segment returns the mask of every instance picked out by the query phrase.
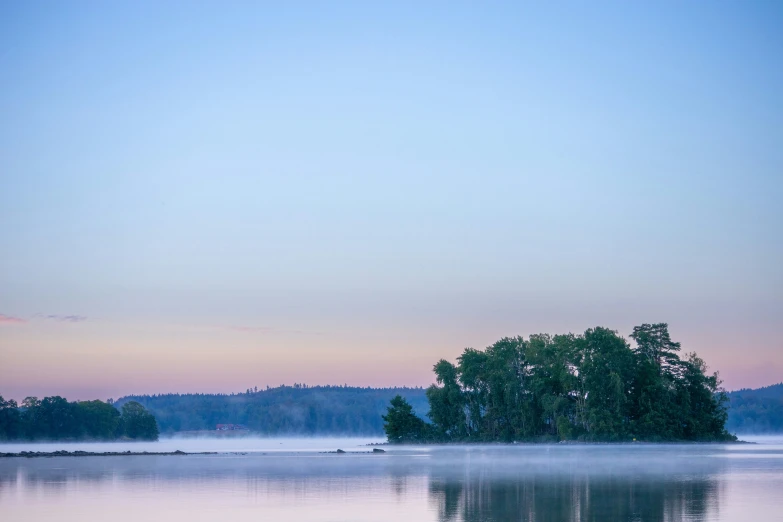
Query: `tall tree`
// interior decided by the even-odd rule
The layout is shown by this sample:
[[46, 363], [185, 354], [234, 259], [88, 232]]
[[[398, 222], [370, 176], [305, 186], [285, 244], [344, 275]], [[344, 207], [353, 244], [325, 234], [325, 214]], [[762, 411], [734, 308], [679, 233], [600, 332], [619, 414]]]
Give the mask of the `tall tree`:
[[430, 405], [429, 416], [433, 423], [435, 429], [444, 440], [458, 440], [465, 436], [466, 430], [465, 399], [457, 380], [458, 376], [457, 369], [452, 363], [441, 359], [434, 367], [437, 383], [442, 386], [431, 385], [426, 392]]
[[621, 440], [627, 437], [630, 423], [629, 398], [635, 372], [634, 355], [627, 342], [614, 331], [599, 326], [585, 332], [581, 339], [582, 351], [582, 363], [580, 371], [583, 375], [586, 408], [584, 413], [586, 426], [592, 438], [603, 440]]
[[537, 397], [536, 411], [540, 412], [542, 435], [557, 436], [562, 439], [566, 439], [573, 435], [572, 421], [575, 400], [572, 391], [575, 383], [571, 369], [571, 345], [562, 337], [539, 334], [530, 336], [526, 349], [526, 358], [532, 371], [526, 387]]
[[632, 431], [636, 436], [649, 440], [678, 440], [685, 437], [683, 416], [688, 407], [682, 402], [688, 399], [687, 394], [679, 393], [678, 388], [685, 368], [678, 354], [681, 348], [681, 344], [671, 340], [667, 323], [654, 323], [634, 327], [631, 337], [636, 343], [635, 353], [637, 358], [637, 367], [633, 387], [632, 410]]
[[690, 440], [715, 440], [726, 439], [730, 437], [725, 427], [728, 416], [726, 409], [728, 398], [722, 387], [718, 372], [708, 375], [706, 363], [694, 353], [688, 353], [683, 363], [684, 369], [683, 376], [679, 390], [685, 396], [680, 402], [688, 407], [684, 410], [683, 437]]
[[400, 395], [396, 395], [391, 401], [386, 415], [382, 416], [384, 423], [384, 429], [390, 443], [407, 443], [424, 441], [427, 437], [427, 427], [423, 420], [416, 416], [413, 412], [412, 406]]
[[681, 348], [681, 344], [671, 340], [667, 323], [657, 323], [653, 324], [644, 324], [634, 327], [630, 337], [637, 343], [636, 353], [642, 358], [657, 365], [662, 371], [670, 373], [676, 373], [680, 366], [680, 360], [678, 353]]
[[147, 411], [139, 402], [131, 401], [123, 404], [120, 422], [122, 433], [127, 437], [132, 439], [149, 440], [157, 440], [159, 436], [159, 430], [154, 416]]
[[76, 403], [76, 407], [77, 416], [82, 427], [84, 435], [89, 438], [96, 439], [110, 440], [117, 436], [120, 422], [120, 412], [110, 404], [97, 400], [91, 401], [83, 401]]
[[486, 429], [493, 440], [513, 440], [519, 438], [526, 438], [537, 435], [540, 431], [541, 412], [536, 398], [530, 391], [532, 368], [526, 359], [527, 342], [521, 337], [503, 338], [487, 348], [487, 379], [489, 392], [488, 396]]
[[0, 440], [16, 439], [20, 434], [21, 428], [20, 416], [17, 403], [13, 400], [6, 400], [0, 395]]
[[489, 389], [489, 384], [487, 380], [487, 367], [488, 357], [487, 353], [467, 347], [458, 359], [459, 375], [459, 380], [465, 404], [466, 424], [466, 433], [468, 438], [479, 438], [484, 428], [484, 420]]

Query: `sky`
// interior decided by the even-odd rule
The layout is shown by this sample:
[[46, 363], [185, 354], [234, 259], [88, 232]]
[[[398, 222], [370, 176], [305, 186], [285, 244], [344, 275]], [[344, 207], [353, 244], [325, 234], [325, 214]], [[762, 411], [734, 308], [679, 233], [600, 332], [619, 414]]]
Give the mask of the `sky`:
[[467, 347], [483, 348], [503, 336], [576, 332], [601, 324], [626, 336], [641, 323], [668, 322], [672, 336], [719, 371], [728, 390], [783, 382], [783, 3], [777, 2], [408, 2], [139, 2], [4, 2], [0, 4], [0, 394], [12, 398], [58, 394], [72, 399], [115, 398], [129, 393], [236, 392], [286, 383], [426, 386], [433, 382], [432, 366], [440, 357], [453, 360]]

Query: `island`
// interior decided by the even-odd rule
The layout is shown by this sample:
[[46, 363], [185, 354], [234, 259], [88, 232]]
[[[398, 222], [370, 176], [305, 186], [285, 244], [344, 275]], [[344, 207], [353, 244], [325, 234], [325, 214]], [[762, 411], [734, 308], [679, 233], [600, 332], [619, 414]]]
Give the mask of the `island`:
[[429, 402], [428, 422], [416, 415], [408, 401], [400, 395], [393, 398], [383, 419], [389, 443], [510, 442], [550, 442], [569, 441], [596, 442], [734, 442], [737, 438], [726, 431], [727, 397], [717, 372], [708, 375], [706, 363], [693, 352], [680, 356], [681, 344], [671, 340], [666, 322], [636, 326], [630, 335], [635, 347], [615, 331], [602, 327], [590, 328], [582, 334], [539, 335], [501, 339], [484, 350], [466, 348], [455, 364], [442, 359], [434, 365], [436, 382], [425, 391]]

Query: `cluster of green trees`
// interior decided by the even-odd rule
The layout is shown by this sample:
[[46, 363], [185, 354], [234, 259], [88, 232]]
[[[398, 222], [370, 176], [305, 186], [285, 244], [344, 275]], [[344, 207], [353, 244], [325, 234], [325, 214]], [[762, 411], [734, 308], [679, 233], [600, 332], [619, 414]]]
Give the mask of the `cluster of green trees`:
[[5, 400], [0, 395], [0, 440], [114, 440], [123, 438], [141, 440], [157, 440], [159, 432], [155, 418], [140, 403], [130, 401], [122, 405], [121, 413], [112, 403], [98, 400], [88, 401], [70, 402], [59, 396], [46, 397], [41, 400], [35, 397], [28, 397], [19, 405], [13, 400]]
[[390, 399], [399, 394], [407, 399], [419, 414], [424, 415], [429, 407], [424, 388], [371, 388], [344, 386], [309, 386], [302, 383], [263, 389], [254, 388], [235, 394], [182, 394], [136, 395], [120, 398], [116, 404], [121, 405], [128, 401], [136, 401], [148, 409], [156, 418], [161, 432], [165, 434], [194, 431], [214, 430], [217, 424], [241, 424], [247, 426], [252, 432], [265, 435], [380, 435], [384, 434], [381, 416], [385, 411]]
[[665, 323], [636, 326], [630, 336], [636, 342], [634, 348], [616, 332], [602, 327], [589, 329], [582, 335], [537, 335], [502, 339], [483, 351], [467, 348], [455, 364], [441, 359], [434, 367], [437, 384], [427, 389], [429, 424], [416, 416], [403, 397], [394, 398], [384, 417], [384, 427], [390, 442], [439, 441], [591, 440], [596, 441], [619, 441], [630, 440], [665, 441], [682, 440], [703, 441], [736, 440], [726, 430], [726, 398], [717, 373], [708, 375], [706, 364], [694, 353], [679, 357], [680, 344], [672, 341]]
[[776, 434], [783, 433], [783, 383], [752, 390], [748, 389], [741, 389], [728, 394], [730, 405], [728, 413], [727, 429], [733, 433], [754, 434]]

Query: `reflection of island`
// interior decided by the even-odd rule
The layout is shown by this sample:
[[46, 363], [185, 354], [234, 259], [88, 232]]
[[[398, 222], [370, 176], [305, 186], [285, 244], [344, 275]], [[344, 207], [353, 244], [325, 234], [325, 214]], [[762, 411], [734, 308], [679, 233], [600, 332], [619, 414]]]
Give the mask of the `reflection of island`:
[[478, 475], [459, 478], [452, 475], [432, 476], [430, 484], [430, 497], [436, 503], [439, 521], [460, 521], [469, 522], [510, 520], [531, 521], [629, 521], [633, 520], [652, 521], [695, 519], [700, 521], [718, 508], [719, 487], [717, 481], [706, 476], [695, 479], [667, 479], [661, 476], [611, 477], [573, 476], [569, 477], [529, 476], [496, 480]]

